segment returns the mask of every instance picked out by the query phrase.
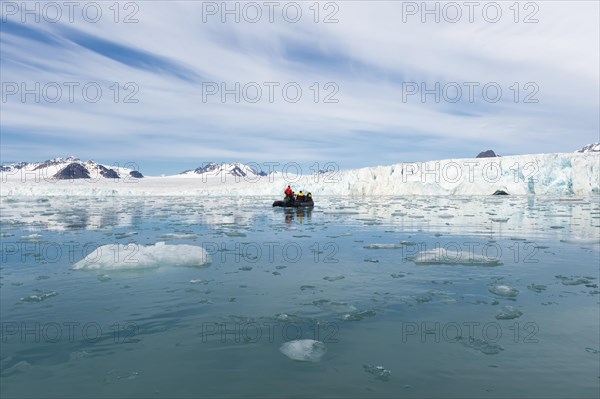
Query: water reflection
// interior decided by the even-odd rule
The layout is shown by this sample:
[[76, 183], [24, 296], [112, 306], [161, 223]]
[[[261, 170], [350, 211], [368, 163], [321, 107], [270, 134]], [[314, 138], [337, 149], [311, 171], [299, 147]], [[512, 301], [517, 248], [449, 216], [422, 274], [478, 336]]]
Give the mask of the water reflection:
[[562, 238], [578, 237], [597, 238], [600, 221], [598, 198], [580, 199], [521, 197], [359, 197], [330, 197], [322, 196], [316, 209], [272, 209], [270, 199], [261, 200], [235, 197], [126, 197], [104, 198], [70, 197], [24, 198], [1, 197], [0, 210], [2, 214], [1, 230], [8, 234], [10, 230], [25, 228], [32, 231], [62, 231], [85, 230], [98, 231], [118, 229], [134, 230], [143, 224], [167, 222], [176, 229], [204, 226], [211, 230], [234, 229], [247, 229], [261, 219], [271, 219], [275, 228], [282, 222], [279, 212], [283, 212], [283, 226], [305, 223], [315, 215], [320, 223], [353, 226], [384, 225], [399, 231], [419, 231], [446, 234], [474, 234], [495, 238], [525, 234], [529, 237], [550, 235]]
[[286, 224], [289, 225], [293, 224], [295, 221], [301, 224], [305, 222], [305, 220], [311, 220], [312, 216], [312, 208], [284, 208], [284, 213], [285, 217], [284, 219]]

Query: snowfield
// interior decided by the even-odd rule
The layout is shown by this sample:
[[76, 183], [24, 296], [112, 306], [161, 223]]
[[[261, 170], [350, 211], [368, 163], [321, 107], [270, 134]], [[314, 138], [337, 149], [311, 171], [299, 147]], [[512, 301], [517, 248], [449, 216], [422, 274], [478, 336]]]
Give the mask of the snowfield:
[[42, 171], [9, 170], [1, 173], [1, 196], [206, 196], [220, 196], [227, 195], [280, 197], [286, 185], [290, 183], [295, 191], [309, 191], [316, 195], [361, 196], [390, 195], [490, 195], [500, 189], [512, 195], [587, 196], [600, 194], [600, 152], [525, 155], [487, 158], [454, 159], [414, 163], [402, 163], [391, 165], [327, 172], [316, 175], [291, 175], [277, 171], [267, 176], [254, 175], [234, 176], [225, 169], [208, 174], [155, 177], [110, 179], [101, 177], [90, 179], [59, 180], [46, 177], [52, 175]]

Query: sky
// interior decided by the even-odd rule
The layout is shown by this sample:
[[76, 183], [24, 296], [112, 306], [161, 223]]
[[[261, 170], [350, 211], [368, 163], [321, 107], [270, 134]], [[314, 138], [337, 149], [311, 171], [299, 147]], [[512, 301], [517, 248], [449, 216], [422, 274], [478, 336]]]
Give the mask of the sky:
[[260, 165], [297, 163], [305, 168], [334, 164], [341, 169], [474, 156], [489, 148], [502, 155], [574, 151], [589, 143], [600, 141], [599, 10], [598, 1], [474, 2], [426, 2], [358, 1], [235, 2], [168, 1], [26, 2], [1, 1], [1, 57], [0, 162], [35, 161], [72, 155], [108, 164], [137, 164], [144, 175], [173, 174], [211, 162], [252, 162]]

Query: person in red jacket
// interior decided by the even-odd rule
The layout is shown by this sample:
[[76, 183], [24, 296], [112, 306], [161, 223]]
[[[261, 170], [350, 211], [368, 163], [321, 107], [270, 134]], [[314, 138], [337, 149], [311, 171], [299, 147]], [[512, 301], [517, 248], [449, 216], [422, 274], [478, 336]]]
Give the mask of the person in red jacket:
[[290, 186], [291, 185], [288, 185], [284, 192], [287, 197], [292, 196], [294, 195], [293, 191]]

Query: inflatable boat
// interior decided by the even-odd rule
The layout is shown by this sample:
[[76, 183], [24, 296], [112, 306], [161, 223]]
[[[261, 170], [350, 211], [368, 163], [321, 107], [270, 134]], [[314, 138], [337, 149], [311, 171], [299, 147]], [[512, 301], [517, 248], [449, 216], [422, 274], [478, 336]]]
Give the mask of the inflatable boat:
[[275, 201], [272, 206], [274, 207], [295, 208], [310, 208], [314, 207], [314, 202], [311, 198], [307, 198], [303, 201], [299, 201], [291, 198], [286, 198], [283, 200]]

